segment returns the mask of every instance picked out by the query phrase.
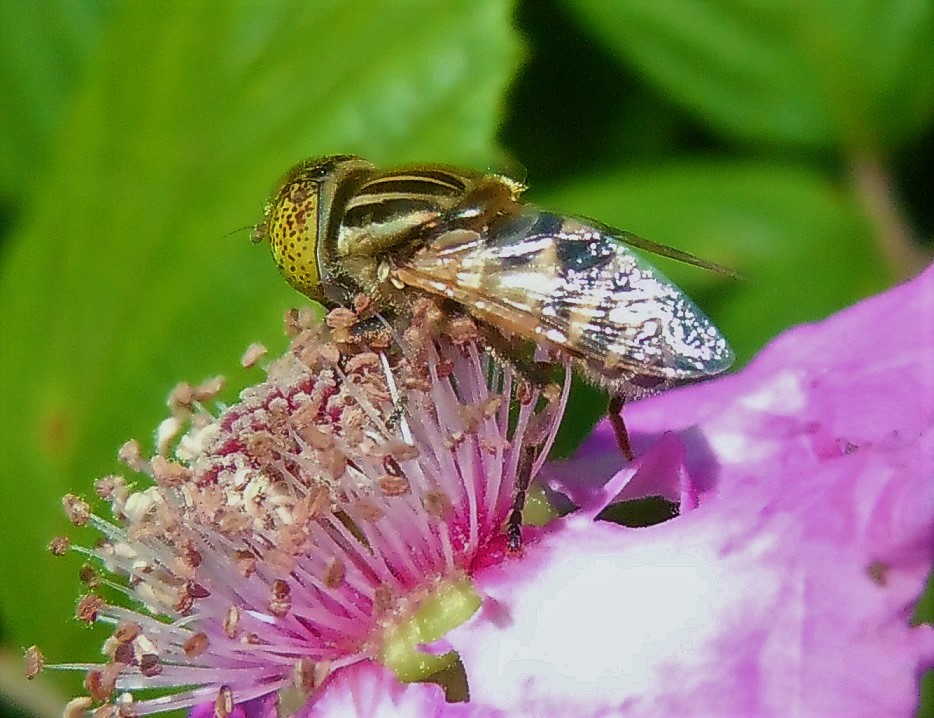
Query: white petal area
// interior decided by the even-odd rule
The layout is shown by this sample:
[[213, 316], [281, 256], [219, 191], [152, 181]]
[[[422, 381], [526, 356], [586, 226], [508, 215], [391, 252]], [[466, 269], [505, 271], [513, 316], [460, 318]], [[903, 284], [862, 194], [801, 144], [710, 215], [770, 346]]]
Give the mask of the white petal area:
[[[327, 682], [321, 695], [296, 714], [292, 718], [504, 718], [505, 714], [501, 710], [475, 701], [468, 703], [447, 703], [442, 688], [432, 683], [401, 683], [392, 671], [373, 661], [363, 661], [338, 671]], [[246, 718], [276, 718], [272, 716], [259, 714]]]
[[445, 701], [442, 689], [434, 684], [402, 684], [390, 670], [373, 661], [363, 661], [338, 671], [329, 679], [320, 696], [305, 709], [296, 714], [295, 718], [321, 718], [330, 717], [353, 718], [427, 718], [444, 715]]
[[735, 487], [728, 499], [710, 502], [670, 522], [644, 529], [629, 529], [573, 515], [557, 523], [520, 559], [487, 569], [474, 577], [485, 603], [472, 620], [446, 636], [465, 664], [472, 698], [512, 715], [749, 716], [910, 716], [917, 698], [916, 675], [934, 660], [934, 628], [910, 626], [910, 610], [932, 557], [934, 488], [920, 465], [931, 444], [929, 433], [904, 446], [848, 455], [809, 472], [776, 497], [777, 479]]
[[[656, 536], [648, 547], [623, 536], [636, 532], [604, 523], [574, 520], [560, 533], [546, 538], [522, 564], [508, 564], [477, 582], [487, 596], [482, 611], [468, 624], [450, 633], [447, 640], [459, 651], [467, 669], [472, 694], [481, 699], [496, 695], [496, 705], [511, 714], [550, 715], [561, 706], [579, 716], [640, 700], [640, 696], [658, 697], [658, 686], [690, 677], [693, 663], [704, 663], [709, 651], [704, 647], [717, 639], [731, 606], [722, 588], [730, 584], [729, 565], [719, 560], [707, 541], [683, 541], [676, 532], [667, 531], [668, 541]], [[755, 581], [763, 590], [767, 590], [766, 581]]]

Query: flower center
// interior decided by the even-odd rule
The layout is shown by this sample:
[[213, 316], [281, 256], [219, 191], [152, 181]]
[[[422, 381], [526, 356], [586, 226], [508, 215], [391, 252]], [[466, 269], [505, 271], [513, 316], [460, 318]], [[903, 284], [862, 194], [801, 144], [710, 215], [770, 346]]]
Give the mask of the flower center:
[[[408, 682], [430, 678], [458, 663], [456, 654], [435, 655], [422, 649], [468, 619], [481, 603], [469, 580], [473, 567], [502, 559], [505, 522], [517, 513], [513, 493], [523, 493], [547, 455], [567, 393], [528, 385], [482, 351], [469, 335], [461, 342], [440, 339], [429, 312], [416, 316], [401, 336], [357, 338], [350, 329], [359, 318], [348, 308], [329, 313], [326, 326], [293, 318], [293, 341], [286, 355], [270, 364], [266, 380], [243, 391], [239, 400], [215, 417], [204, 408], [220, 386], [182, 387], [172, 394], [173, 416], [159, 428], [157, 455], [147, 459], [138, 443], [129, 442], [120, 453], [126, 465], [151, 477], [155, 484], [135, 491], [122, 476], [98, 481], [98, 494], [112, 503], [114, 522], [93, 515], [85, 502], [72, 497], [66, 505], [74, 523], [94, 525], [107, 539], [91, 549], [76, 548], [126, 580], [119, 592], [139, 604], [135, 609], [90, 594], [79, 605], [79, 618], [113, 624], [117, 628], [104, 647], [109, 663], [67, 665], [85, 671], [92, 702], [139, 715], [211, 702], [220, 718], [249, 701], [276, 697], [282, 714], [312, 697], [328, 673], [364, 660], [379, 660]], [[137, 699], [130, 693], [158, 688], [166, 695]]]
[[481, 600], [469, 579], [465, 577], [460, 579], [440, 581], [429, 596], [404, 620], [387, 628], [379, 658], [382, 663], [393, 670], [402, 681], [412, 682], [425, 680], [457, 662], [457, 653], [450, 651], [437, 655], [426, 652], [422, 647], [440, 639], [448, 632], [468, 620], [480, 606]]

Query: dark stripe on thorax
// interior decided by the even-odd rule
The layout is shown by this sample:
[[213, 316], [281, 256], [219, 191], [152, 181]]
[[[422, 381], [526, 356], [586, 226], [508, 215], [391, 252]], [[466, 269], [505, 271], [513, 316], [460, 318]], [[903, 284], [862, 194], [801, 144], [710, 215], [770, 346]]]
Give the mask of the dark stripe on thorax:
[[342, 225], [351, 228], [361, 228], [369, 225], [387, 223], [407, 215], [429, 212], [440, 214], [450, 207], [453, 203], [451, 199], [446, 200], [433, 196], [402, 194], [377, 195], [370, 200], [363, 198], [355, 198], [348, 203], [343, 216]]
[[374, 174], [374, 170], [362, 170], [357, 172], [349, 173], [340, 179], [332, 189], [332, 194], [329, 199], [331, 205], [327, 207], [319, 207], [319, 216], [326, 217], [327, 225], [326, 231], [322, 234], [319, 229], [319, 263], [323, 271], [326, 259], [335, 257], [337, 253], [337, 243], [347, 204], [366, 181]]
[[357, 191], [356, 197], [363, 200], [384, 195], [410, 195], [427, 196], [443, 198], [457, 197], [461, 196], [463, 192], [444, 184], [436, 183], [427, 180], [410, 178], [387, 178], [383, 180], [367, 183]]
[[372, 223], [385, 223], [412, 213], [436, 212], [440, 214], [454, 206], [463, 196], [468, 183], [465, 179], [440, 169], [412, 169], [375, 176], [362, 183], [346, 201], [343, 210], [342, 225], [349, 227], [363, 227]]
[[465, 178], [452, 173], [436, 169], [413, 169], [379, 175], [372, 178], [360, 187], [357, 194], [363, 196], [388, 193], [401, 194], [406, 193], [444, 197], [452, 197], [461, 196], [467, 188], [468, 184]]

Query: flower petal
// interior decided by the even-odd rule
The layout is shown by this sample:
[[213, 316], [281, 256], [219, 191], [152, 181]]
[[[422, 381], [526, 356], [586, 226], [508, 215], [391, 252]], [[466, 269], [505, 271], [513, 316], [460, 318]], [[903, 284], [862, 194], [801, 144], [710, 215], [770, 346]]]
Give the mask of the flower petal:
[[[485, 568], [474, 578], [485, 605], [473, 619], [447, 636], [466, 666], [472, 697], [511, 712], [539, 715], [593, 714], [626, 710], [626, 715], [907, 715], [917, 706], [919, 674], [934, 663], [934, 628], [910, 625], [911, 610], [934, 560], [934, 368], [933, 270], [913, 282], [850, 309], [818, 325], [796, 328], [777, 340], [741, 374], [652, 398], [628, 407], [627, 420], [637, 446], [650, 444], [666, 431], [677, 430], [686, 455], [684, 467], [698, 490], [699, 507], [669, 522], [638, 530], [590, 520], [594, 510], [572, 514], [546, 528], [527, 549], [523, 560]], [[621, 470], [602, 490], [588, 489], [592, 497], [616, 495], [648, 461]]]
[[588, 514], [595, 516], [610, 503], [656, 496], [681, 504], [683, 511], [693, 506], [696, 501], [697, 489], [684, 470], [684, 446], [675, 434], [666, 434], [641, 452], [633, 462], [614, 474], [623, 458], [608, 422], [602, 422], [585, 442], [580, 456], [567, 460], [551, 462], [542, 469], [542, 479], [550, 490], [562, 494]]
[[703, 507], [668, 523], [637, 530], [570, 517], [529, 550], [525, 560], [486, 571], [475, 579], [486, 600], [478, 616], [448, 636], [466, 666], [472, 695], [508, 711], [547, 714], [548, 706], [584, 713], [626, 706], [629, 715], [881, 715], [909, 713], [917, 698], [917, 675], [934, 648], [934, 631], [928, 626], [909, 628], [910, 607], [931, 559], [932, 534], [930, 528], [931, 484], [919, 470], [917, 446], [848, 457], [811, 476], [812, 500], [759, 501], [752, 486], [716, 507]]
[[475, 701], [468, 703], [448, 703], [440, 686], [432, 683], [404, 683], [399, 681], [393, 672], [376, 662], [364, 661], [336, 672], [328, 681], [319, 697], [305, 709], [295, 714], [294, 718], [402, 718], [409, 716], [416, 718], [503, 718], [503, 711]]
[[438, 685], [427, 683], [402, 684], [392, 672], [374, 661], [363, 661], [335, 672], [328, 680], [318, 698], [297, 714], [295, 718], [321, 718], [335, 716], [346, 718], [378, 718], [382, 717], [403, 718], [410, 715], [414, 718], [443, 716], [446, 703], [442, 689]]

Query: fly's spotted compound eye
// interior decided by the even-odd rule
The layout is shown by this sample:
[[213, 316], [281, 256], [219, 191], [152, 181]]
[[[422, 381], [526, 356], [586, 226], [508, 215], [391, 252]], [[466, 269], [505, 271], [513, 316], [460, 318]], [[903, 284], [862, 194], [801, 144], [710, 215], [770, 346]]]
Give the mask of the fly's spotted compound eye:
[[265, 221], [256, 229], [256, 237], [266, 237], [269, 241], [273, 257], [283, 276], [295, 289], [309, 296], [316, 296], [320, 282], [320, 273], [317, 261], [317, 251], [319, 238], [318, 211], [319, 179], [301, 165], [286, 179], [278, 193], [267, 208]]

